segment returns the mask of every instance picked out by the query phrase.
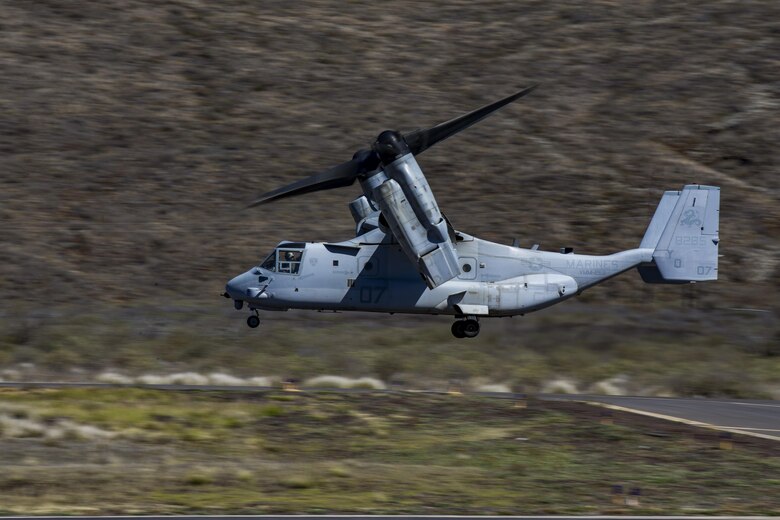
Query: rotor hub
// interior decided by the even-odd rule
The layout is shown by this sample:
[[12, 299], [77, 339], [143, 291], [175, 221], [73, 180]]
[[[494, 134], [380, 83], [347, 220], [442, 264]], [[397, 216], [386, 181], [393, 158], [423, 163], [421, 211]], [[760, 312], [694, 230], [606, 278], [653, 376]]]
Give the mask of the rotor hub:
[[377, 170], [381, 162], [377, 153], [372, 149], [361, 149], [354, 154], [352, 160], [359, 162], [359, 175], [363, 176]]
[[373, 145], [373, 149], [379, 157], [383, 165], [386, 165], [405, 155], [410, 153], [410, 149], [401, 133], [391, 130], [387, 130], [380, 133]]

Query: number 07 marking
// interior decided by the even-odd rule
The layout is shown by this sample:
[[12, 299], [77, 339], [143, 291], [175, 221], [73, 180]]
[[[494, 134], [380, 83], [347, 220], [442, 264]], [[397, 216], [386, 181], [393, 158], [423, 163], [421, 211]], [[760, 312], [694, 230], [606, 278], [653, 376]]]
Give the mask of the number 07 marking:
[[360, 303], [378, 303], [381, 298], [386, 290], [386, 287], [362, 287], [360, 290]]

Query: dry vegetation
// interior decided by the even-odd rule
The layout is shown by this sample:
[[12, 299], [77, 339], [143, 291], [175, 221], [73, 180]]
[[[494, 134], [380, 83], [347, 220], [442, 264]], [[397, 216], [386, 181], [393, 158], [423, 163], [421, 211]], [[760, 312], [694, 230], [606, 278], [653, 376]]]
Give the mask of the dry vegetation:
[[[486, 321], [478, 341], [466, 342], [451, 337], [448, 317], [418, 317], [400, 322], [398, 316], [355, 315], [345, 320], [346, 315], [294, 312], [274, 314], [256, 331], [245, 326], [244, 314], [225, 307], [208, 316], [194, 307], [162, 308], [158, 305], [114, 311], [73, 309], [53, 316], [35, 312], [17, 314], [0, 324], [0, 380], [99, 380], [116, 383], [153, 383], [278, 385], [282, 379], [293, 378], [312, 386], [335, 385], [317, 376], [334, 375], [354, 378], [349, 386], [391, 385], [414, 389], [446, 389], [453, 383], [473, 389], [497, 383], [518, 392], [579, 392], [661, 395], [697, 395], [764, 398], [780, 397], [780, 353], [766, 335], [775, 325], [771, 317], [757, 312], [740, 315], [741, 323], [725, 311], [675, 308], [651, 314], [615, 306], [593, 308], [593, 304], [571, 303], [533, 316]], [[381, 379], [377, 382], [359, 381], [365, 376]], [[743, 328], [752, 330], [751, 336], [740, 336]]]
[[[161, 392], [126, 390], [0, 391], [0, 514], [243, 513], [425, 513], [450, 514], [569, 513], [592, 514], [779, 514], [780, 497], [771, 491], [779, 486], [778, 443], [745, 437], [736, 438], [733, 450], [720, 450], [718, 433], [626, 414], [615, 414], [608, 425], [598, 409], [574, 403], [531, 402], [523, 409], [511, 401], [444, 396], [227, 393]], [[641, 504], [633, 507], [613, 503], [613, 485], [641, 489]]]
[[[780, 3], [768, 1], [650, 2], [312, 2], [192, 1], [75, 2], [5, 0], [0, 25], [0, 110], [0, 289], [3, 336], [0, 364], [31, 362], [51, 370], [88, 366], [159, 371], [188, 369], [164, 364], [194, 359], [198, 369], [242, 370], [246, 351], [266, 350], [265, 366], [248, 375], [288, 375], [311, 361], [323, 371], [358, 376], [374, 373], [375, 354], [351, 355], [371, 346], [437, 358], [453, 347], [444, 321], [337, 317], [324, 330], [340, 340], [306, 334], [321, 327], [307, 314], [283, 318], [265, 334], [249, 334], [219, 295], [226, 279], [253, 264], [281, 239], [330, 240], [347, 237], [353, 230], [346, 204], [357, 191], [341, 190], [283, 202], [254, 212], [240, 210], [254, 195], [347, 158], [385, 127], [405, 129], [432, 124], [532, 83], [542, 84], [532, 95], [480, 125], [420, 157], [442, 208], [458, 228], [488, 239], [509, 242], [514, 236], [552, 249], [566, 244], [597, 253], [636, 246], [662, 190], [695, 181], [723, 186], [720, 281], [697, 288], [697, 311], [685, 307], [680, 287], [648, 287], [631, 273], [583, 296], [591, 307], [485, 325], [485, 333], [434, 375], [487, 376], [514, 384], [529, 374], [564, 375], [595, 363], [597, 375], [574, 375], [588, 384], [638, 368], [623, 356], [681, 365], [713, 347], [703, 387], [719, 390], [721, 374], [738, 387], [746, 370], [749, 391], [727, 388], [729, 395], [767, 395], [776, 382], [778, 287], [780, 280], [780, 177], [778, 173], [780, 130]], [[521, 376], [490, 373], [510, 360]], [[761, 316], [729, 310], [737, 307], [770, 309]], [[702, 393], [680, 374], [682, 393]], [[283, 348], [298, 356], [294, 368], [274, 361], [289, 359]], [[682, 354], [665, 358], [654, 355], [665, 349]], [[78, 322], [88, 305], [90, 317]]]

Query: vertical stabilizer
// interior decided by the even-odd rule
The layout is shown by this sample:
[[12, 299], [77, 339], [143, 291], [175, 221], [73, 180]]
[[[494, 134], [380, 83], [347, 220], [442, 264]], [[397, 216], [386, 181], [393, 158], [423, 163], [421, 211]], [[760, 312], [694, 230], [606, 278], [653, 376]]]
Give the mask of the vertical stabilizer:
[[680, 283], [698, 281], [716, 280], [718, 272], [719, 216], [720, 188], [711, 186], [687, 185], [679, 192], [665, 192], [642, 242], [641, 248], [654, 248], [653, 259], [654, 266], [643, 266], [639, 268], [644, 281], [660, 283]]
[[680, 191], [666, 191], [663, 196], [648, 227], [639, 248], [655, 249], [667, 225], [676, 205], [681, 193]]

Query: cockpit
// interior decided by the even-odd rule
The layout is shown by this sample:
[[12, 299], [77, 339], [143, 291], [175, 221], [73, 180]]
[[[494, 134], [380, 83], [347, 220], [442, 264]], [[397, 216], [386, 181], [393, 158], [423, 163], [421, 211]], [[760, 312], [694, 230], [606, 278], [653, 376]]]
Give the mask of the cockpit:
[[300, 272], [303, 254], [304, 254], [305, 244], [299, 243], [288, 243], [279, 245], [260, 265], [260, 268], [270, 271], [287, 274], [297, 274]]

